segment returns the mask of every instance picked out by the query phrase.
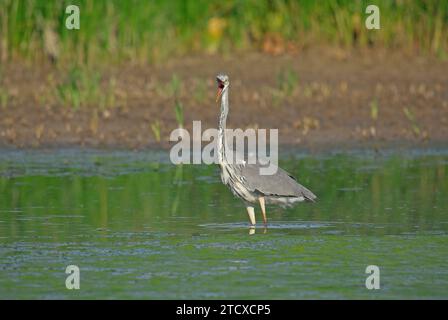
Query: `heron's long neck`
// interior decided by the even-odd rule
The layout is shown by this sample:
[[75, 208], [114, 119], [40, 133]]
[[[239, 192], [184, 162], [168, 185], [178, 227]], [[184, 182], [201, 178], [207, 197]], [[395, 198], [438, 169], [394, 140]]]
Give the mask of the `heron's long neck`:
[[223, 162], [225, 158], [226, 144], [226, 138], [225, 134], [226, 126], [226, 122], [229, 109], [228, 94], [228, 87], [224, 89], [224, 90], [221, 97], [221, 111], [219, 120], [218, 143], [218, 157], [219, 163]]

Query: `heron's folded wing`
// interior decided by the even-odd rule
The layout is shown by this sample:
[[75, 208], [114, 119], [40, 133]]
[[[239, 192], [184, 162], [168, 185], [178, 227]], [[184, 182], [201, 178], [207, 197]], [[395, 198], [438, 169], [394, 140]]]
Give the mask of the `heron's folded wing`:
[[307, 199], [313, 201], [316, 197], [312, 192], [297, 182], [295, 178], [279, 167], [276, 173], [272, 175], [260, 175], [260, 165], [256, 164], [249, 164], [241, 167], [241, 173], [245, 180], [248, 188], [252, 191], [258, 191], [265, 195], [289, 197], [298, 197], [302, 196]]

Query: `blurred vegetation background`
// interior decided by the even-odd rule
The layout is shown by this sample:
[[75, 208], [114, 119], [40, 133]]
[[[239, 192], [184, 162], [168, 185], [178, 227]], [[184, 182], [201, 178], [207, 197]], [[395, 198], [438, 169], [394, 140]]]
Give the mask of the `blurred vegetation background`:
[[[116, 0], [73, 0], [67, 1], [29, 0], [1, 0], [0, 5], [0, 57], [2, 62], [14, 59], [24, 59], [35, 63], [50, 58], [59, 62], [69, 61], [84, 64], [105, 62], [110, 63], [129, 61], [136, 63], [152, 63], [172, 57], [196, 53], [227, 53], [237, 51], [257, 50], [275, 54], [303, 49], [310, 46], [325, 45], [347, 48], [360, 47], [376, 47], [408, 50], [445, 58], [448, 46], [448, 0], [325, 0], [321, 1], [299, 0], [232, 0], [226, 1], [204, 0], [172, 0], [168, 1]], [[365, 28], [366, 8], [370, 4], [379, 5], [381, 15], [381, 31], [370, 31]], [[81, 30], [69, 30], [64, 26], [67, 15], [64, 10], [70, 3], [80, 7]]]

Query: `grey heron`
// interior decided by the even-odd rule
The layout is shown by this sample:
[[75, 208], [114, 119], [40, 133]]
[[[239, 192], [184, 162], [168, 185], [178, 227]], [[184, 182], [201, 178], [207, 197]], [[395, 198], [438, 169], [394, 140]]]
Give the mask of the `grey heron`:
[[227, 142], [226, 139], [226, 122], [229, 109], [229, 77], [222, 73], [217, 75], [218, 92], [216, 102], [220, 101], [221, 108], [219, 120], [218, 141], [218, 160], [221, 172], [221, 179], [224, 184], [229, 187], [233, 194], [245, 202], [250, 222], [253, 227], [256, 223], [254, 207], [258, 202], [262, 212], [264, 225], [267, 225], [266, 209], [265, 204], [278, 204], [284, 206], [294, 205], [296, 202], [309, 201], [314, 202], [316, 196], [309, 190], [297, 182], [293, 176], [279, 167], [273, 175], [260, 175], [260, 163], [253, 164], [245, 163], [234, 163], [233, 158], [229, 162], [226, 155]]

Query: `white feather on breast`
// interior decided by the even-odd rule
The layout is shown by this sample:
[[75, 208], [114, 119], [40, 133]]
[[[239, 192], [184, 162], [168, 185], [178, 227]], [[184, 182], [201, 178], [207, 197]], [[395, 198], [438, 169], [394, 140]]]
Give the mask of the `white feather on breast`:
[[221, 179], [223, 183], [223, 184], [227, 185], [227, 183], [229, 179], [229, 175], [225, 164], [221, 164], [220, 167], [221, 165]]
[[257, 196], [253, 193], [247, 189], [243, 182], [244, 182], [244, 177], [239, 177], [235, 172], [233, 167], [226, 164], [221, 164], [221, 178], [223, 183], [228, 186], [234, 195], [248, 202], [257, 202]]
[[257, 201], [257, 197], [251, 192], [243, 185], [238, 181], [236, 181], [233, 186], [234, 190], [237, 194], [236, 195], [246, 201], [251, 202], [255, 202]]

